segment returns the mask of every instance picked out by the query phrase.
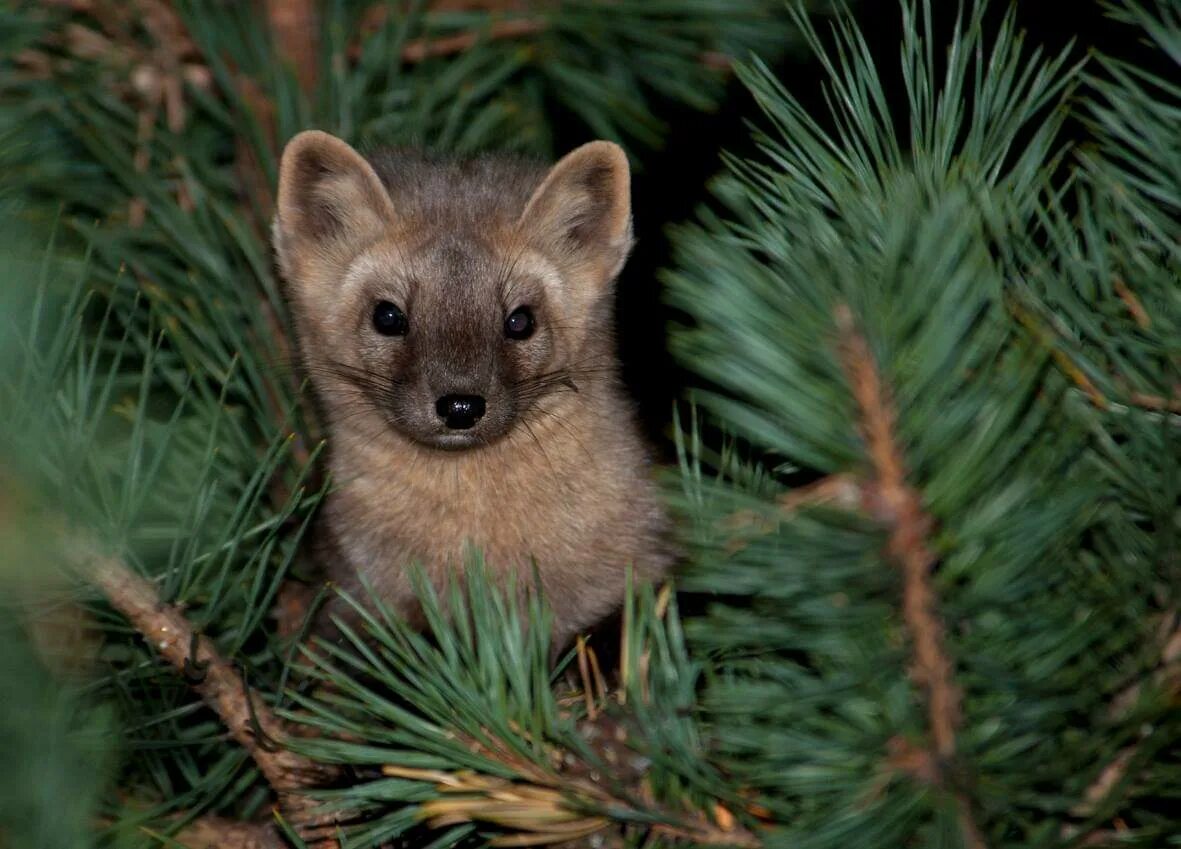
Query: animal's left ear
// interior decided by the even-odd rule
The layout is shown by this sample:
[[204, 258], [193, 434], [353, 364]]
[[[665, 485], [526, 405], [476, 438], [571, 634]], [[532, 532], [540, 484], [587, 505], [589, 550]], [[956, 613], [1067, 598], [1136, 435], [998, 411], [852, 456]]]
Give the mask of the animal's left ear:
[[555, 164], [530, 199], [520, 221], [522, 232], [533, 238], [539, 238], [561, 258], [591, 269], [606, 283], [619, 273], [632, 246], [630, 190], [630, 173], [626, 154], [618, 145], [605, 141], [595, 141], [577, 148]]

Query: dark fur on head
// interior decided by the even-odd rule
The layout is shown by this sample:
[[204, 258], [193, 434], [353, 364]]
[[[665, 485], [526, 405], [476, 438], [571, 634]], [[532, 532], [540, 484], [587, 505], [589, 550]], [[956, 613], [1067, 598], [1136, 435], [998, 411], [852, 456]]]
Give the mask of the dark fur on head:
[[[413, 614], [405, 563], [418, 560], [437, 576], [460, 558], [465, 542], [483, 548], [493, 569], [515, 569], [536, 562], [546, 591], [559, 616], [558, 637], [563, 639], [610, 610], [621, 594], [626, 566], [650, 576], [661, 572], [669, 559], [659, 539], [664, 520], [648, 479], [648, 462], [619, 383], [613, 343], [613, 283], [632, 245], [627, 157], [611, 142], [594, 142], [577, 149], [550, 169], [515, 158], [441, 159], [402, 149], [382, 152], [367, 160], [339, 139], [314, 131], [295, 136], [283, 154], [274, 241], [299, 333], [302, 358], [327, 413], [335, 489], [324, 512], [330, 572], [348, 589], [362, 573], [394, 604]], [[458, 429], [439, 412], [446, 398], [477, 398], [484, 408], [473, 424]], [[373, 323], [378, 304], [393, 305], [405, 318], [404, 333], [385, 335]], [[506, 333], [506, 318], [522, 308], [531, 314], [532, 334], [520, 339]]]

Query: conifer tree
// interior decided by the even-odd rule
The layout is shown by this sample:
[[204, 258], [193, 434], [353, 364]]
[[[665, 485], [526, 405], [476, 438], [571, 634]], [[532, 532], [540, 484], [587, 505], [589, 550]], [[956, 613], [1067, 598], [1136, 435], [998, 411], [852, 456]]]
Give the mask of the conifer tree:
[[[806, 10], [755, 0], [381, 3], [60, 2], [0, 11], [0, 211], [6, 284], [0, 288], [0, 585], [0, 841], [17, 846], [433, 847], [554, 845], [803, 847], [1167, 845], [1178, 831], [1181, 652], [1178, 453], [1181, 431], [1181, 9], [1174, 0], [1114, 5], [1115, 24], [1140, 28], [1164, 75], [1099, 55], [1080, 62], [1026, 44], [1011, 15], [987, 27], [984, 2], [964, 5], [949, 41], [936, 41], [927, 0], [903, 0], [902, 109], [887, 99], [881, 67], [846, 14], [823, 36]], [[727, 57], [750, 55], [736, 70], [762, 110], [752, 157], [731, 157], [698, 221], [678, 227], [664, 284], [684, 320], [671, 342], [697, 386], [673, 420], [680, 465], [667, 476], [686, 561], [673, 586], [629, 590], [614, 664], [593, 639], [551, 669], [544, 598], [522, 610], [473, 563], [444, 601], [422, 585], [428, 635], [358, 600], [361, 624], [336, 645], [304, 640], [307, 618], [332, 587], [303, 600], [288, 592], [303, 536], [323, 492], [320, 434], [290, 363], [286, 315], [266, 243], [277, 146], [298, 129], [315, 124], [361, 144], [419, 142], [467, 152], [495, 145], [551, 154], [555, 115], [644, 152], [663, 140], [659, 108], [717, 106]], [[822, 59], [829, 112], [811, 113], [771, 69], [770, 57], [796, 34]]]

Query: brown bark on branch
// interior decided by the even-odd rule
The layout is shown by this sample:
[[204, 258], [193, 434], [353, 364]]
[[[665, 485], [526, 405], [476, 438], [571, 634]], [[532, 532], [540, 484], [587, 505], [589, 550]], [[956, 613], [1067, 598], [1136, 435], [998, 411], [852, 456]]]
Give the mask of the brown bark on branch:
[[[1077, 387], [1085, 393], [1095, 408], [1105, 411], [1110, 410], [1114, 404], [1122, 404], [1154, 412], [1181, 414], [1181, 387], [1175, 387], [1172, 397], [1151, 394], [1127, 389], [1125, 382], [1117, 376], [1113, 380], [1124, 395], [1113, 401], [1107, 398], [1070, 354], [1057, 345], [1057, 334], [1050, 328], [1043, 326], [1033, 314], [1018, 304], [1011, 303], [1010, 310], [1020, 323], [1024, 326], [1046, 347], [1061, 370]], [[1117, 279], [1116, 290], [1141, 328], [1148, 328], [1152, 322], [1133, 292]]]
[[[406, 64], [414, 64], [430, 58], [454, 55], [469, 50], [483, 39], [496, 40], [524, 37], [545, 31], [550, 24], [543, 18], [522, 16], [509, 18], [498, 18], [505, 13], [525, 14], [532, 11], [528, 3], [521, 0], [437, 0], [428, 5], [428, 12], [487, 12], [491, 22], [488, 26], [436, 38], [423, 37], [409, 41], [404, 45], [401, 58]], [[360, 31], [362, 40], [385, 24], [389, 13], [388, 5], [383, 3], [369, 7], [363, 16]], [[718, 50], [705, 50], [700, 57], [701, 64], [710, 69], [725, 73], [733, 71], [734, 58]], [[361, 52], [361, 43], [353, 43], [347, 50], [351, 59], [357, 59]]]
[[1139, 298], [1122, 279], [1116, 278], [1114, 282], [1114, 288], [1118, 296], [1123, 302], [1138, 325], [1143, 329], [1148, 329], [1151, 325], [1151, 319]]
[[[956, 749], [956, 730], [960, 722], [960, 691], [954, 680], [953, 665], [945, 646], [944, 627], [937, 610], [937, 600], [929, 572], [938, 558], [927, 542], [934, 520], [924, 511], [919, 493], [907, 484], [904, 459], [896, 437], [896, 413], [867, 343], [856, 327], [851, 310], [845, 305], [838, 306], [835, 317], [839, 333], [842, 364], [858, 409], [859, 424], [873, 470], [869, 505], [873, 513], [890, 527], [888, 554], [901, 568], [903, 580], [903, 618], [912, 643], [913, 657], [912, 677], [925, 693], [929, 731], [933, 745], [929, 762], [935, 783], [945, 784], [944, 765], [954, 757]], [[973, 819], [969, 800], [960, 793], [954, 795], [966, 844], [971, 847], [986, 846]]]
[[[1160, 660], [1144, 680], [1139, 680], [1119, 693], [1114, 700], [1109, 711], [1109, 718], [1116, 721], [1125, 721], [1137, 704], [1146, 685], [1153, 689], [1163, 691], [1167, 699], [1174, 702], [1181, 691], [1181, 614], [1173, 610], [1164, 616], [1157, 639], [1160, 647]], [[1113, 794], [1124, 785], [1129, 770], [1135, 762], [1142, 746], [1151, 733], [1151, 724], [1141, 729], [1140, 738], [1120, 749], [1113, 758], [1104, 765], [1084, 791], [1082, 800], [1070, 809], [1071, 814], [1080, 817], [1090, 817], [1114, 799]], [[1089, 833], [1079, 845], [1099, 845], [1110, 841], [1110, 835], [1119, 833], [1100, 829]]]
[[1139, 392], [1131, 392], [1127, 399], [1134, 405], [1148, 410], [1181, 414], [1181, 397], [1168, 398]]
[[292, 66], [303, 92], [309, 95], [314, 89], [319, 75], [318, 62], [319, 51], [318, 42], [319, 28], [314, 0], [265, 0], [266, 14], [279, 54]]
[[198, 818], [170, 839], [176, 844], [192, 849], [273, 849], [288, 849], [288, 844], [279, 834], [276, 828], [270, 823], [248, 823], [213, 816]]
[[544, 20], [528, 18], [516, 18], [494, 22], [483, 31], [470, 31], [433, 39], [428, 38], [416, 39], [405, 43], [402, 52], [402, 58], [405, 63], [414, 64], [430, 58], [453, 55], [469, 50], [483, 38], [494, 40], [523, 37], [543, 31], [547, 25]]
[[196, 681], [192, 686], [211, 709], [215, 711], [233, 737], [249, 754], [276, 794], [281, 808], [298, 832], [307, 832], [325, 825], [323, 818], [313, 813], [317, 803], [300, 791], [325, 783], [333, 776], [330, 769], [280, 747], [284, 734], [281, 724], [263, 701], [252, 697], [232, 664], [221, 656], [211, 640], [195, 632], [178, 609], [163, 602], [152, 584], [132, 571], [121, 561], [109, 556], [90, 556], [84, 562], [87, 576], [104, 594], [111, 605], [122, 614], [153, 648], [179, 672], [187, 673]]

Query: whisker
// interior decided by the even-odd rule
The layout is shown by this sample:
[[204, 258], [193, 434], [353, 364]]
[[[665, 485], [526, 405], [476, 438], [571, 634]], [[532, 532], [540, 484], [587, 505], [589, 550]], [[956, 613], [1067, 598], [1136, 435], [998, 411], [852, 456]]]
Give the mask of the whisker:
[[[561, 427], [583, 452], [589, 461], [593, 462], [594, 457], [585, 445], [571, 425], [560, 416], [553, 412], [542, 407], [536, 407], [535, 412], [548, 416], [554, 423]], [[522, 419], [522, 424], [527, 424], [527, 420]]]
[[541, 441], [537, 436], [528, 420], [526, 419], [521, 419], [521, 424], [538, 449], [550, 470], [550, 479], [556, 481], [558, 477], [557, 472], [552, 462]]

